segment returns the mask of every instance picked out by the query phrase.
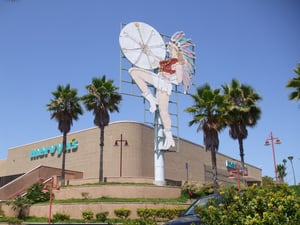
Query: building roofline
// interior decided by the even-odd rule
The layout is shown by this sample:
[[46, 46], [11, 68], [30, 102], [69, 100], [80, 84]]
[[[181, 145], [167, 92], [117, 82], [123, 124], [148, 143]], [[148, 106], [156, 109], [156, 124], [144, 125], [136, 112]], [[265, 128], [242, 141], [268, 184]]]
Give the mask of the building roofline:
[[[62, 133], [61, 135], [59, 135], [43, 139], [36, 141], [35, 141], [28, 143], [15, 146], [8, 148], [8, 150], [14, 149], [16, 148], [25, 146], [37, 143], [44, 141], [50, 140], [56, 138], [62, 137]], [[149, 127], [150, 128], [154, 128], [150, 126], [141, 122], [134, 121], [128, 120], [123, 120], [121, 121], [115, 121], [110, 123], [109, 125], [111, 125], [121, 123], [134, 123]], [[94, 129], [98, 129], [99, 128], [95, 126], [93, 127], [87, 128], [76, 131], [75, 131], [68, 133], [68, 135], [72, 135], [77, 133]]]

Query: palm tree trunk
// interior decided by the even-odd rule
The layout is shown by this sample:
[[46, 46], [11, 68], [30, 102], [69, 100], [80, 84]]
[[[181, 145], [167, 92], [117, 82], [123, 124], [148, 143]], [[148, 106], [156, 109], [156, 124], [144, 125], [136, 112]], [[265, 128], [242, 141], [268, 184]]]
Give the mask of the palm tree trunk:
[[24, 218], [23, 213], [23, 207], [20, 207], [19, 210], [17, 219], [18, 218], [19, 219], [23, 219]]
[[241, 173], [242, 179], [241, 179], [244, 185], [245, 183], [246, 185], [246, 181], [244, 177], [245, 173], [245, 169], [244, 154], [245, 156], [244, 152], [243, 143], [243, 138], [240, 138], [238, 139], [240, 152], [241, 163], [242, 169], [241, 167], [242, 172]]
[[104, 126], [102, 127], [100, 127], [100, 153], [99, 168], [99, 183], [102, 182], [104, 182], [103, 171], [103, 160], [104, 144]]
[[65, 162], [66, 150], [67, 134], [65, 131], [63, 134], [63, 140], [62, 155], [62, 163], [61, 178], [61, 184], [62, 186], [65, 185]]
[[214, 193], [218, 193], [218, 188], [217, 173], [217, 164], [216, 153], [215, 149], [214, 149], [209, 150], [211, 151], [211, 155], [212, 167], [213, 181], [213, 185]]
[[241, 160], [242, 170], [244, 171], [245, 166], [244, 165], [244, 154], [245, 156], [244, 152], [243, 143], [243, 139], [242, 138], [238, 138], [240, 152], [240, 156]]

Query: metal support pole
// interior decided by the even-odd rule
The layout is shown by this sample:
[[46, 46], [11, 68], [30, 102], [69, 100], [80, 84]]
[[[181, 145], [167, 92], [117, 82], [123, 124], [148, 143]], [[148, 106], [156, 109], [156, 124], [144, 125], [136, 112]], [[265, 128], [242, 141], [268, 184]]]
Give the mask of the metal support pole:
[[165, 159], [164, 154], [165, 152], [160, 148], [163, 144], [164, 139], [163, 134], [163, 126], [160, 118], [159, 111], [160, 110], [156, 110], [155, 112], [154, 123], [154, 134], [155, 132], [154, 141], [154, 168], [155, 166], [154, 175], [155, 177], [154, 184], [161, 186], [165, 185], [166, 184], [165, 177]]

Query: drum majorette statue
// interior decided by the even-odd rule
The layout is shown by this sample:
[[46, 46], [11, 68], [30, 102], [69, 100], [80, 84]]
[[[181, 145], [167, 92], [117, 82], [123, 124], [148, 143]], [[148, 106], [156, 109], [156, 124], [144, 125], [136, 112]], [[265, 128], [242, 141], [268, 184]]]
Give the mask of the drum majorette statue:
[[[192, 85], [191, 76], [194, 72], [194, 68], [195, 54], [192, 49], [192, 44], [190, 40], [186, 38], [184, 32], [180, 31], [173, 34], [169, 41], [165, 43], [161, 35], [152, 27], [145, 23], [139, 22], [132, 22], [123, 27], [120, 34], [119, 40], [122, 51], [124, 55], [134, 66], [128, 72], [141, 91], [143, 97], [150, 103], [150, 112], [154, 113], [158, 110], [163, 125], [164, 143], [160, 146], [160, 150], [167, 150], [172, 147], [175, 147], [175, 143], [173, 138], [171, 126], [171, 120], [168, 108], [170, 95], [171, 95], [173, 85], [178, 85], [183, 84], [184, 92]], [[155, 96], [151, 91], [148, 86], [150, 83], [155, 89]]]
[[[142, 94], [150, 103], [150, 112], [156, 112], [157, 105], [164, 128], [165, 140], [162, 149], [166, 150], [175, 146], [171, 129], [171, 121], [168, 109], [169, 97], [171, 94], [173, 85], [178, 85], [182, 83], [185, 93], [191, 85], [191, 75], [194, 71], [194, 63], [195, 55], [191, 48], [192, 44], [190, 40], [186, 38], [184, 32], [177, 32], [171, 37], [169, 42], [165, 44], [163, 39], [159, 33], [153, 28], [147, 24], [140, 22], [133, 22], [128, 24], [121, 30], [120, 37], [120, 43], [121, 49], [126, 58], [134, 65], [137, 66], [129, 69], [129, 74], [141, 90]], [[153, 95], [147, 85], [148, 84], [153, 85], [156, 89], [156, 96]], [[166, 60], [166, 47], [167, 45], [168, 57]], [[157, 72], [153, 72], [154, 69], [158, 69]]]

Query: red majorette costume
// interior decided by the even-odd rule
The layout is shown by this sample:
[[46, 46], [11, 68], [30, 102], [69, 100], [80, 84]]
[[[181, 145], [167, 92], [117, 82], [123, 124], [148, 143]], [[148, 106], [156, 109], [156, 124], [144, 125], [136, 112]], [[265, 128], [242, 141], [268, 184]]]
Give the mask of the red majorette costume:
[[172, 66], [174, 64], [178, 62], [178, 59], [174, 58], [170, 58], [172, 59], [164, 60], [163, 60], [159, 62], [160, 68], [159, 67], [160, 71], [160, 72], [164, 72], [169, 74], [173, 74], [177, 71], [173, 69]]
[[153, 80], [153, 83], [154, 87], [162, 91], [164, 91], [169, 95], [171, 95], [172, 89], [172, 84], [178, 85], [177, 77], [176, 75], [176, 71], [174, 68], [175, 64], [178, 63], [178, 59], [174, 58], [166, 60], [164, 60], [159, 62], [160, 66], [159, 71], [158, 73], [151, 72]]

